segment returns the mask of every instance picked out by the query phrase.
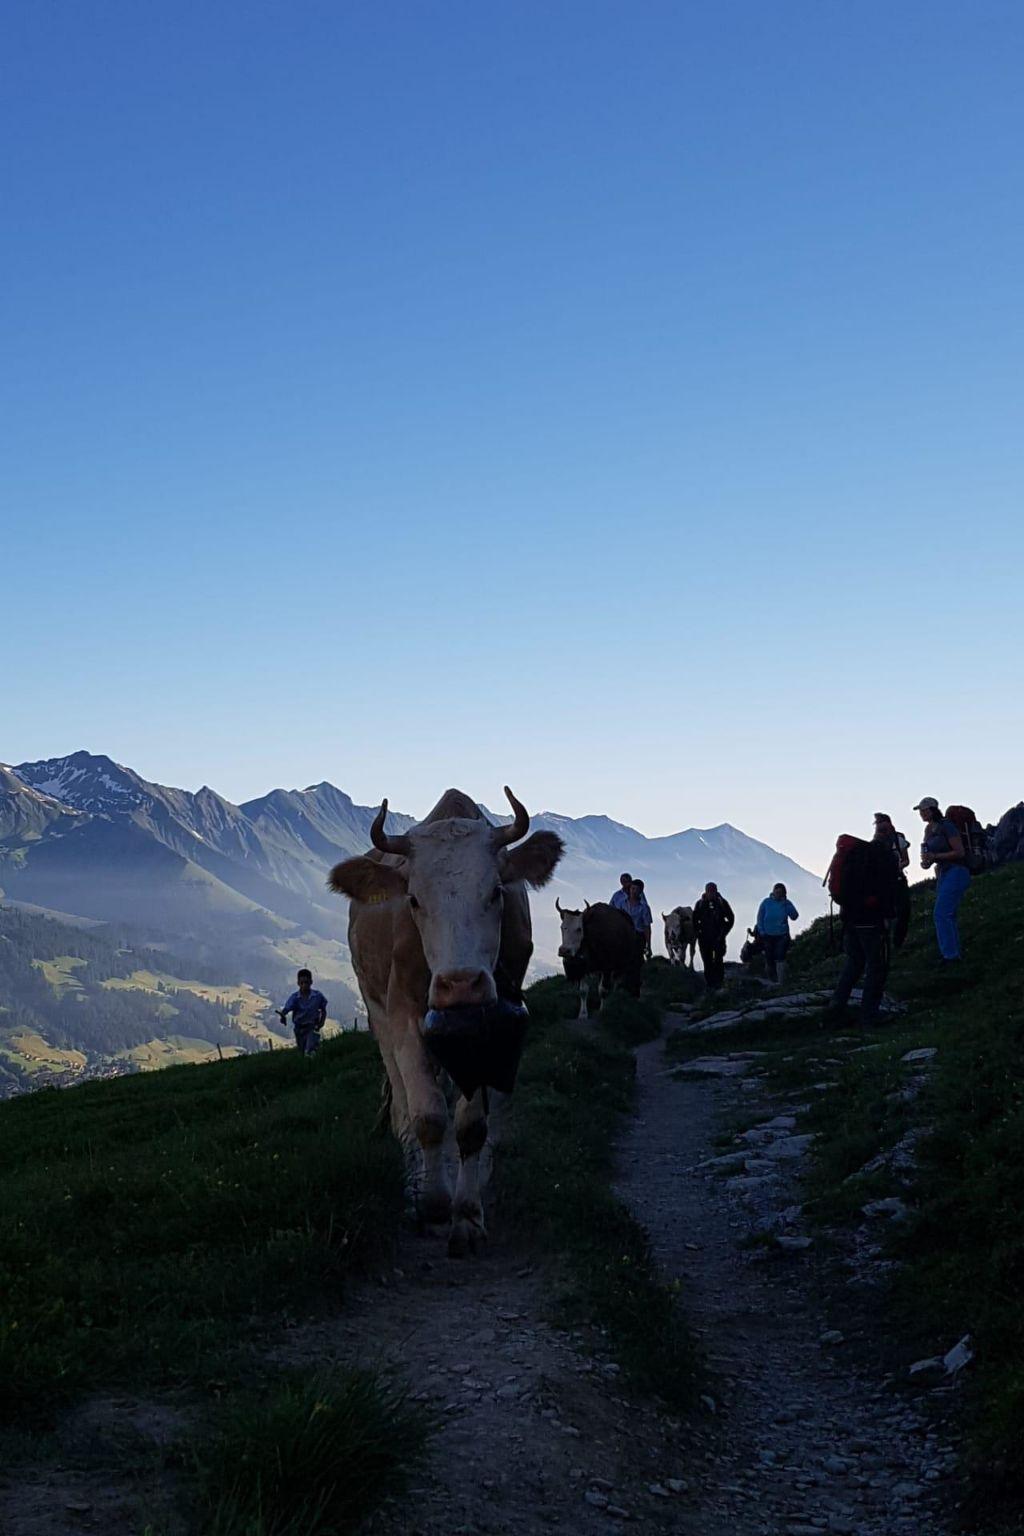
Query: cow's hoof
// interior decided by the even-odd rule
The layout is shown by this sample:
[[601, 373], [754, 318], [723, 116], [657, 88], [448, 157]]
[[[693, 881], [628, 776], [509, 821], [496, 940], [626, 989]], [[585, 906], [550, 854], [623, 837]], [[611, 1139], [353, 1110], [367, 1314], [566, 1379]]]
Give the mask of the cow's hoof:
[[457, 1259], [476, 1254], [486, 1239], [486, 1231], [481, 1214], [477, 1213], [472, 1215], [458, 1214], [453, 1221], [448, 1242], [448, 1256]]

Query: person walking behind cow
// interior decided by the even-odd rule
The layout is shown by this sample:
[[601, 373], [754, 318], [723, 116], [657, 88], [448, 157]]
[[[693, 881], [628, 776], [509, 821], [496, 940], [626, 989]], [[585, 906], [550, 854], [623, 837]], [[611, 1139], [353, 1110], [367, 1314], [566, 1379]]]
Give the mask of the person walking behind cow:
[[283, 1023], [291, 1013], [296, 1045], [305, 1056], [313, 1055], [320, 1046], [320, 1032], [326, 1020], [328, 1003], [324, 994], [312, 987], [312, 973], [306, 968], [297, 971], [297, 990], [291, 994], [282, 1008], [277, 1011]]
[[944, 964], [960, 962], [961, 948], [957, 917], [958, 908], [971, 880], [963, 840], [955, 823], [941, 815], [938, 801], [932, 797], [926, 797], [913, 808], [918, 810], [925, 825], [921, 861], [922, 868], [936, 867], [937, 885], [933, 917], [939, 950]]
[[633, 882], [633, 878], [630, 873], [625, 872], [620, 875], [620, 886], [610, 899], [609, 905], [618, 910], [627, 911], [630, 896], [630, 888]]
[[729, 904], [719, 893], [716, 883], [708, 882], [693, 911], [693, 921], [702, 960], [707, 991], [715, 990], [723, 984], [727, 937], [735, 922], [734, 914]]
[[644, 882], [638, 879], [631, 882], [627, 903], [623, 910], [632, 922], [637, 933], [642, 959], [649, 959], [651, 954], [651, 934], [653, 919], [651, 911], [644, 894]]
[[889, 927], [892, 948], [896, 950], [901, 948], [905, 940], [909, 926], [910, 914], [909, 886], [905, 872], [910, 862], [910, 844], [908, 839], [896, 829], [887, 813], [874, 813], [874, 841], [879, 842], [891, 852], [897, 871], [897, 881], [895, 891], [895, 912]]
[[884, 840], [877, 836], [869, 842], [843, 835], [838, 841], [836, 856], [830, 869], [830, 891], [839, 905], [843, 931], [844, 966], [825, 1016], [834, 1020], [843, 1018], [852, 990], [863, 974], [860, 1021], [863, 1026], [877, 1021], [888, 972], [890, 927], [896, 915], [899, 868]]
[[770, 894], [761, 902], [756, 919], [755, 931], [763, 942], [768, 979], [773, 983], [782, 984], [785, 974], [785, 957], [791, 942], [789, 921], [798, 919], [799, 913], [788, 897], [786, 885], [780, 882], [774, 885]]

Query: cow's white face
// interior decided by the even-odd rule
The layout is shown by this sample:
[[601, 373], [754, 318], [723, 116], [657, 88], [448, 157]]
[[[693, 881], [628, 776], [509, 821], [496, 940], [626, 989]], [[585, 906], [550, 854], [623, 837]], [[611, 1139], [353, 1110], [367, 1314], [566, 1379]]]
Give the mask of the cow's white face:
[[364, 857], [351, 859], [333, 869], [330, 881], [332, 888], [356, 900], [370, 902], [402, 897], [417, 929], [430, 976], [428, 1005], [439, 1008], [487, 1004], [497, 998], [494, 973], [500, 952], [505, 887], [523, 882], [540, 887], [548, 881], [562, 853], [561, 840], [551, 832], [539, 832], [510, 849], [496, 840], [496, 829], [484, 820], [452, 817], [416, 826], [407, 835], [408, 848], [403, 869]]
[[679, 943], [681, 936], [681, 916], [679, 912], [673, 911], [664, 919], [664, 932], [666, 945]]
[[494, 848], [492, 827], [481, 821], [454, 819], [419, 827], [411, 834], [412, 850], [407, 873], [408, 905], [419, 933], [431, 978], [429, 1001], [435, 1007], [488, 1003], [497, 997], [493, 973], [500, 948], [504, 890], [499, 852]]
[[579, 954], [583, 943], [583, 912], [566, 910], [560, 912], [561, 932], [561, 939], [558, 953], [560, 958], [573, 958]]

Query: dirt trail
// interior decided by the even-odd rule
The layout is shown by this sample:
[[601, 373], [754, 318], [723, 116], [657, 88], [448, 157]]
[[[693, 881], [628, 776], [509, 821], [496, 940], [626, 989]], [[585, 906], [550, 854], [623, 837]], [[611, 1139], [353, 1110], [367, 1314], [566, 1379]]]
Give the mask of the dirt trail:
[[[554, 1278], [496, 1228], [486, 1252], [473, 1261], [449, 1261], [443, 1240], [403, 1236], [394, 1266], [352, 1299], [344, 1314], [290, 1330], [275, 1353], [275, 1364], [367, 1363], [396, 1373], [428, 1408], [436, 1431], [425, 1470], [411, 1495], [370, 1521], [371, 1536], [474, 1536], [507, 1531], [529, 1536], [557, 1527], [589, 1536], [628, 1522], [645, 1531], [699, 1536], [814, 1536], [823, 1530], [853, 1536], [940, 1536], [947, 1528], [939, 1509], [953, 1461], [950, 1441], [883, 1383], [882, 1368], [856, 1338], [828, 1340], [837, 1322], [813, 1247], [771, 1257], [743, 1241], [759, 1224], [794, 1234], [800, 1149], [787, 1109], [748, 1078], [682, 1082], [669, 1075], [660, 1040], [638, 1051], [638, 1107], [621, 1149], [619, 1191], [648, 1229], [665, 1272], [683, 1279], [683, 1300], [708, 1362], [710, 1403], [693, 1423], [680, 1424], [657, 1405], [626, 1392], [599, 1331], [563, 1332], [550, 1322]], [[129, 1532], [127, 1487], [111, 1475], [83, 1470], [7, 1490], [4, 1536], [70, 1536], [74, 1531]], [[725, 1180], [716, 1139], [741, 1113], [745, 1127], [782, 1115], [777, 1127], [752, 1134], [749, 1171]]]

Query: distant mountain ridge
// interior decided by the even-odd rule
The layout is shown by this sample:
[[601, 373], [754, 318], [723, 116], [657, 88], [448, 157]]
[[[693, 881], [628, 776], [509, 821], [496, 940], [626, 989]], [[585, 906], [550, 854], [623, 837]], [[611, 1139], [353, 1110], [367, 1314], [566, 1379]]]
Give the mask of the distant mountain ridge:
[[[237, 806], [206, 785], [196, 792], [158, 785], [104, 755], [81, 752], [0, 769], [0, 886], [8, 898], [106, 921], [134, 922], [202, 956], [231, 943], [249, 963], [286, 967], [305, 951], [316, 958], [319, 974], [352, 984], [342, 904], [325, 892], [325, 876], [333, 863], [369, 847], [369, 828], [378, 808], [359, 805], [327, 780], [300, 790], [277, 789]], [[819, 880], [790, 859], [727, 824], [652, 839], [601, 814], [574, 818], [546, 811], [533, 816], [532, 826], [557, 830], [567, 848], [553, 884], [534, 900], [538, 964], [556, 966], [558, 924], [553, 905], [608, 899], [624, 869], [644, 878], [657, 922], [658, 911], [693, 902], [707, 880], [716, 880], [735, 908], [738, 924], [751, 921], [756, 904], [776, 880], [784, 880], [805, 921], [825, 907]], [[389, 817], [389, 830], [406, 830], [416, 819], [396, 812]]]

